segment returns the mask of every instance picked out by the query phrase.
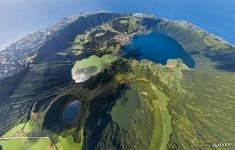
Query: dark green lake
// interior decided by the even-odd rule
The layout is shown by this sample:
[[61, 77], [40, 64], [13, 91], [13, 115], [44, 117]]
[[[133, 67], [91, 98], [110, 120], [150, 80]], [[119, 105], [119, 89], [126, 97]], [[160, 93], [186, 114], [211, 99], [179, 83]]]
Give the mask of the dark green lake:
[[131, 122], [131, 118], [132, 118], [136, 110], [140, 107], [141, 103], [141, 101], [139, 95], [137, 91], [133, 89], [131, 89], [124, 92], [122, 96], [122, 97], [117, 100], [111, 112], [112, 118], [112, 120], [116, 122], [119, 126], [119, 127], [123, 129], [128, 130], [130, 129]]
[[189, 68], [193, 68], [195, 67], [195, 63], [193, 59], [183, 48], [177, 41], [170, 37], [160, 33], [152, 32], [154, 33], [138, 35], [135, 36], [125, 45], [121, 51], [121, 55], [126, 58], [134, 58], [138, 60], [146, 59], [152, 61], [156, 63], [160, 63], [164, 65], [166, 64], [168, 59], [176, 59], [180, 58]]

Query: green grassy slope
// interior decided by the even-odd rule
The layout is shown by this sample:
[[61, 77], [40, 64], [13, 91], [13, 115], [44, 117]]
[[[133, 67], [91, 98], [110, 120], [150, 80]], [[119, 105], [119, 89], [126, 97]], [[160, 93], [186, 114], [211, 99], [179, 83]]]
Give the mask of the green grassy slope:
[[[170, 109], [173, 120], [172, 119], [173, 132], [170, 143], [168, 148], [187, 149], [210, 149], [213, 144], [217, 142], [227, 142], [232, 143], [235, 139], [234, 137], [235, 133], [235, 118], [234, 120], [235, 113], [235, 109], [234, 105], [235, 99], [235, 74], [231, 72], [227, 72], [223, 71], [206, 68], [206, 62], [204, 62], [205, 66], [201, 66], [192, 71], [185, 72], [184, 77], [182, 81], [183, 91], [185, 92], [179, 93], [172, 93], [169, 109]], [[228, 149], [233, 149], [232, 147], [228, 147]]]

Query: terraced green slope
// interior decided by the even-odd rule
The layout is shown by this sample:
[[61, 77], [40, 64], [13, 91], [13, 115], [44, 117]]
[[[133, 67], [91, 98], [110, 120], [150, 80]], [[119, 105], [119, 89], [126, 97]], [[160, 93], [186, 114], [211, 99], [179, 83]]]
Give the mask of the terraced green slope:
[[[216, 70], [198, 69], [199, 70], [192, 71], [185, 73], [184, 78], [182, 82], [184, 93], [176, 93], [175, 95], [171, 95], [175, 98], [171, 102], [169, 107], [172, 112], [173, 120], [173, 132], [169, 146], [169, 148], [186, 149], [210, 149], [216, 142], [232, 143], [235, 139], [233, 135], [235, 134], [235, 129], [234, 127], [235, 121], [233, 117], [235, 114], [234, 108], [235, 94], [234, 90], [235, 88], [235, 73], [224, 72]], [[231, 146], [227, 149], [233, 149]]]

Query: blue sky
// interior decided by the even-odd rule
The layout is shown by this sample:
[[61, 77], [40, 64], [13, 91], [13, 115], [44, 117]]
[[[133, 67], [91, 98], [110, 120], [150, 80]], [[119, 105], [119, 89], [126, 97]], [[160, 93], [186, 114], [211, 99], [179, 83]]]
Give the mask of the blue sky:
[[79, 15], [81, 11], [88, 12], [93, 12], [101, 10], [113, 12], [141, 12], [148, 13], [173, 19], [184, 19], [192, 22], [197, 25], [218, 35], [223, 37], [229, 41], [235, 44], [235, 31], [230, 30], [234, 30], [235, 14], [235, 10], [233, 6], [235, 6], [235, 0], [0, 0], [0, 49], [8, 45], [28, 33], [48, 26], [59, 21], [62, 17]]

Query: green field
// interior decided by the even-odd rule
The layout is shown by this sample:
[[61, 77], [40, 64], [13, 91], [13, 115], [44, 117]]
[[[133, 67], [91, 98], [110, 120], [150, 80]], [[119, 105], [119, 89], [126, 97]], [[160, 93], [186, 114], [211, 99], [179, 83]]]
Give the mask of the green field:
[[[3, 150], [30, 150], [78, 150], [82, 149], [83, 137], [81, 137], [81, 142], [79, 143], [75, 143], [71, 135], [63, 136], [58, 135], [55, 139], [56, 143], [54, 145], [52, 142], [51, 138], [47, 136], [28, 136], [26, 135], [35, 131], [35, 125], [33, 125], [32, 121], [28, 121], [27, 123], [22, 123], [18, 125], [3, 135], [0, 140], [0, 144], [3, 148]], [[83, 130], [80, 130], [81, 134], [83, 134]]]
[[55, 148], [51, 143], [50, 139], [38, 138], [40, 139], [14, 139], [4, 140], [0, 140], [0, 145], [2, 146], [3, 150], [55, 150]]
[[[169, 99], [165, 94], [160, 91], [154, 86], [153, 87], [153, 91], [154, 89], [157, 99], [158, 100], [153, 100], [154, 111], [155, 119], [155, 126], [153, 131], [153, 135], [151, 140], [151, 144], [149, 149], [152, 150], [160, 149], [162, 150], [166, 149], [168, 143], [170, 139], [170, 134], [172, 133], [171, 120], [171, 115], [170, 115], [167, 107], [169, 100]], [[158, 132], [161, 131], [163, 132]]]
[[2, 145], [3, 149], [10, 150], [45, 150], [54, 150], [55, 148], [52, 143], [49, 137], [43, 136], [44, 137], [36, 136], [28, 137], [27, 134], [31, 132], [33, 128], [38, 127], [36, 126], [32, 126], [32, 122], [30, 121], [26, 122], [28, 123], [22, 123], [18, 125], [3, 135], [0, 140], [0, 145]]

